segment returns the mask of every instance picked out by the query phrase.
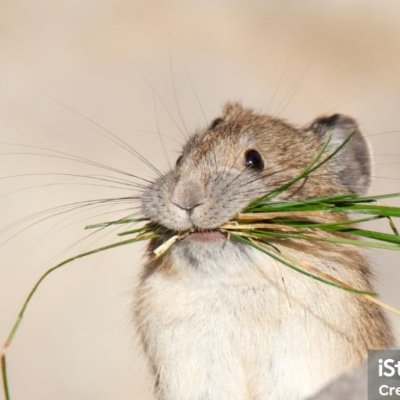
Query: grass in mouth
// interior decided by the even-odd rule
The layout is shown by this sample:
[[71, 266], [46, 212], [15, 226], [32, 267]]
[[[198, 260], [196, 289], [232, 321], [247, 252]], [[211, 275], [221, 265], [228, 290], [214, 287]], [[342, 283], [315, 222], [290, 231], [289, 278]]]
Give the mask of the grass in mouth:
[[[340, 244], [400, 251], [400, 236], [393, 219], [400, 217], [400, 207], [382, 205], [378, 202], [389, 198], [400, 197], [400, 193], [372, 196], [360, 196], [354, 193], [292, 201], [274, 201], [275, 198], [331, 160], [352, 138], [354, 131], [333, 152], [326, 154], [331, 139], [330, 137], [307, 167], [295, 178], [252, 202], [240, 213], [217, 229], [232, 239], [257, 249], [285, 266], [320, 282], [364, 297], [368, 300], [398, 315], [400, 311], [384, 303], [377, 298], [377, 293], [359, 288], [354, 288], [302, 260], [296, 260], [280, 251], [271, 242], [275, 240], [295, 239], [307, 241], [322, 241]], [[163, 244], [154, 250], [155, 257], [159, 257], [178, 241], [186, 237], [190, 232], [178, 233], [170, 231], [145, 219], [122, 219], [87, 226], [86, 229], [104, 228], [117, 225], [129, 225], [130, 229], [117, 234], [126, 239], [76, 255], [63, 261], [46, 271], [38, 280], [29, 292], [1, 349], [1, 368], [3, 388], [6, 400], [11, 400], [7, 373], [6, 354], [22, 321], [27, 308], [34, 295], [41, 284], [52, 272], [81, 258], [122, 246], [159, 237], [166, 238]], [[321, 212], [348, 214], [352, 216], [344, 221], [324, 223], [312, 221], [312, 215]], [[366, 225], [368, 222], [379, 219], [386, 220], [392, 233], [388, 233], [354, 226], [354, 224]]]

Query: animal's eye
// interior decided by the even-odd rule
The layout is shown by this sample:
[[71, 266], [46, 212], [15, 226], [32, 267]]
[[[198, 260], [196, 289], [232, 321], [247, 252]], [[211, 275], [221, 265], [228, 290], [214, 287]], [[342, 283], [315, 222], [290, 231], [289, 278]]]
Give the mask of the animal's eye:
[[181, 163], [183, 159], [183, 155], [181, 155], [177, 158], [176, 162], [176, 166], [180, 166]]
[[263, 170], [264, 166], [264, 163], [262, 157], [258, 151], [252, 149], [245, 152], [245, 163], [246, 167], [259, 171]]
[[218, 127], [218, 125], [220, 125], [224, 120], [223, 118], [217, 117], [219, 118], [215, 118], [211, 123], [209, 129], [212, 130]]

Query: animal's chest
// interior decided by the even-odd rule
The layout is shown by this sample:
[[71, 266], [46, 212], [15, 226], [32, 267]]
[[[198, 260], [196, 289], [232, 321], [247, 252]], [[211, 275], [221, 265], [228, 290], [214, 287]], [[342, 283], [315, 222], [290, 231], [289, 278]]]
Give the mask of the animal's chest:
[[[142, 310], [139, 314], [140, 325], [147, 349], [153, 363], [177, 370], [181, 379], [191, 381], [193, 374], [212, 374], [238, 387], [245, 386], [249, 393], [260, 393], [261, 398], [251, 394], [250, 399], [300, 399], [312, 393], [341, 371], [351, 346], [348, 335], [348, 317], [345, 312], [340, 318], [335, 315], [337, 302], [334, 308], [324, 294], [325, 288], [282, 267], [272, 263], [261, 270], [243, 268], [238, 272], [219, 275], [213, 280], [206, 278], [200, 281], [187, 276], [180, 280], [155, 276], [149, 279], [141, 290]], [[334, 288], [332, 296], [338, 296]], [[181, 362], [187, 366], [177, 367]], [[176, 360], [171, 365], [170, 358]], [[343, 301], [343, 294], [338, 297]]]

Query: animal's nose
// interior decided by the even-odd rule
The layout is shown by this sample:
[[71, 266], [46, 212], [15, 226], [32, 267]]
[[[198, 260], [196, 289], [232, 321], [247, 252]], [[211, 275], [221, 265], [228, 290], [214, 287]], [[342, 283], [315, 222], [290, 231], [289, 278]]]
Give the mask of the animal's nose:
[[171, 198], [171, 202], [176, 206], [190, 213], [197, 207], [204, 203], [205, 199], [205, 194], [204, 187], [201, 183], [194, 181], [184, 180], [180, 180], [177, 184], [172, 194]]

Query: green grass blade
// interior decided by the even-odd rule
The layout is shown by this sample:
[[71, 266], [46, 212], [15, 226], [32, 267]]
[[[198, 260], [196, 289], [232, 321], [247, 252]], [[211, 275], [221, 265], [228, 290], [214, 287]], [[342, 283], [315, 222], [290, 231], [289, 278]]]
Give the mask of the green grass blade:
[[291, 180], [287, 183], [270, 192], [253, 202], [248, 206], [248, 210], [250, 211], [255, 207], [261, 203], [263, 203], [278, 195], [286, 190], [305, 177], [310, 173], [312, 169], [322, 156], [329, 144], [332, 138], [332, 134], [314, 158], [302, 172], [297, 176]]
[[3, 391], [5, 396], [5, 400], [10, 400], [10, 394], [7, 376], [7, 368], [6, 361], [5, 352], [2, 351], [1, 358], [1, 367], [2, 377]]
[[[282, 208], [287, 208], [307, 205], [318, 204], [335, 204], [341, 201], [339, 200], [344, 200], [349, 203], [354, 196], [355, 195], [349, 194], [344, 195], [305, 199], [294, 201], [285, 201], [273, 203], [262, 203], [257, 206], [252, 208], [251, 212], [259, 212], [263, 212], [271, 210], [278, 210]], [[249, 212], [247, 208], [242, 212]]]
[[399, 232], [391, 217], [387, 217], [388, 221], [389, 221], [389, 225], [392, 230], [396, 236], [400, 236]]
[[[377, 215], [383, 217], [400, 217], [400, 207], [389, 206], [377, 204], [337, 204], [322, 203], [304, 202], [303, 204], [299, 203], [295, 205], [280, 203], [282, 204], [267, 204], [262, 207], [258, 207], [257, 212], [300, 212], [298, 213], [313, 211], [324, 211], [348, 213]], [[244, 212], [252, 212], [246, 209]]]
[[382, 195], [366, 196], [360, 196], [356, 195], [354, 198], [349, 200], [349, 202], [357, 203], [360, 202], [377, 202], [375, 201], [386, 199], [400, 197], [400, 192], [396, 192], [398, 193], [391, 193]]
[[[349, 233], [353, 235], [365, 237], [377, 240], [396, 244], [400, 245], [400, 236], [393, 234], [368, 230], [353, 228], [347, 228], [340, 230], [343, 232]], [[399, 249], [400, 251], [400, 246]]]
[[120, 236], [123, 236], [135, 234], [141, 234], [154, 231], [154, 227], [149, 226], [145, 226], [143, 227], [131, 230], [121, 232], [116, 235]]
[[277, 239], [300, 239], [310, 241], [321, 241], [334, 243], [341, 244], [352, 245], [362, 247], [375, 248], [389, 250], [400, 251], [400, 246], [395, 244], [389, 243], [383, 243], [379, 241], [369, 241], [357, 239], [352, 239], [336, 237], [327, 237], [313, 236], [309, 234], [303, 233], [295, 233], [275, 232], [269, 231], [269, 232], [254, 230], [250, 231], [244, 231], [243, 233], [254, 238], [263, 240], [270, 239], [270, 240]]
[[386, 218], [381, 216], [374, 216], [370, 217], [363, 218], [346, 220], [338, 222], [330, 223], [320, 223], [307, 221], [283, 219], [279, 218], [272, 220], [274, 222], [294, 227], [300, 230], [308, 228], [315, 229], [327, 230], [331, 231], [347, 229], [349, 225], [352, 225], [361, 223], [368, 222], [384, 218]]
[[140, 222], [144, 222], [148, 221], [147, 219], [143, 218], [139, 218], [135, 219], [123, 219], [112, 221], [105, 222], [93, 224], [85, 226], [85, 229], [91, 229], [108, 227], [114, 225], [125, 224], [132, 223], [134, 224]]
[[322, 277], [312, 273], [300, 267], [295, 265], [287, 260], [286, 260], [273, 252], [268, 250], [264, 247], [257, 244], [255, 242], [237, 234], [231, 232], [230, 234], [237, 240], [247, 244], [254, 248], [255, 248], [270, 256], [270, 257], [294, 270], [302, 274], [312, 278], [316, 280], [329, 285], [355, 294], [359, 294], [373, 296], [377, 296], [377, 293], [368, 291], [359, 290], [345, 286], [339, 284], [326, 279]]
[[1, 360], [2, 372], [3, 388], [6, 400], [10, 399], [7, 373], [6, 366], [6, 352], [8, 348], [12, 343], [14, 337], [23, 319], [26, 310], [35, 293], [41, 284], [51, 273], [72, 262], [81, 258], [115, 248], [140, 241], [149, 239], [155, 236], [148, 236], [144, 238], [134, 238], [118, 242], [95, 249], [82, 253], [67, 259], [49, 269], [38, 279], [26, 298], [11, 329], [1, 350]]
[[304, 170], [296, 177], [287, 183], [270, 192], [254, 202], [250, 203], [247, 210], [251, 211], [261, 203], [265, 202], [276, 196], [280, 194], [289, 188], [302, 179], [306, 177], [316, 170], [329, 161], [339, 152], [343, 149], [343, 148], [350, 140], [355, 133], [354, 129], [347, 137], [335, 150], [322, 160], [323, 161], [318, 162], [328, 147], [330, 143], [332, 138], [332, 133], [326, 142], [321, 149], [314, 158]]
[[387, 206], [381, 205], [359, 204], [351, 205], [344, 207], [338, 206], [340, 207], [335, 207], [334, 211], [344, 212], [348, 213], [369, 214], [378, 215], [384, 217], [400, 217], [400, 207]]
[[[301, 210], [306, 206], [316, 206], [309, 210], [317, 210], [329, 208], [329, 206], [342, 207], [359, 206], [363, 203], [368, 203], [375, 202], [379, 200], [397, 197], [400, 197], [400, 193], [391, 193], [393, 194], [377, 195], [376, 196], [360, 197], [355, 194], [349, 194], [334, 196], [305, 199], [294, 201], [285, 201], [274, 203], [262, 203], [257, 205], [257, 207], [252, 207], [251, 211], [247, 208], [242, 212], [263, 212], [286, 211], [297, 211], [299, 206]], [[384, 205], [374, 205], [380, 207], [389, 207]], [[396, 207], [392, 207], [395, 209], [400, 209]]]

